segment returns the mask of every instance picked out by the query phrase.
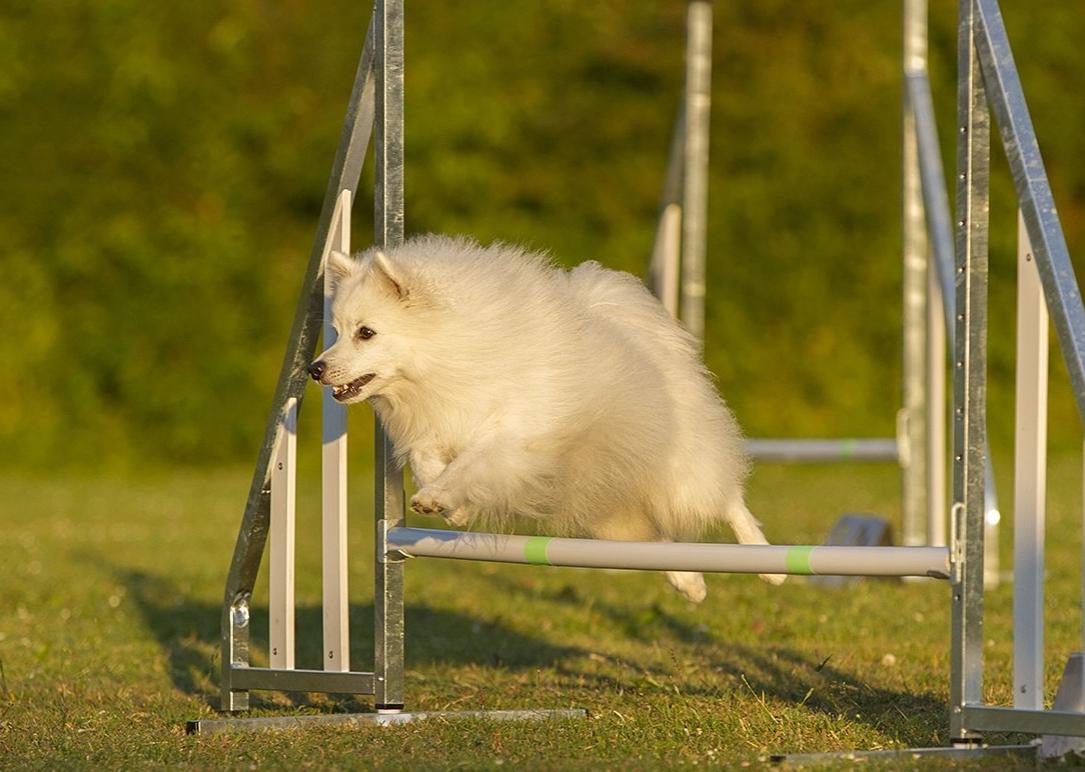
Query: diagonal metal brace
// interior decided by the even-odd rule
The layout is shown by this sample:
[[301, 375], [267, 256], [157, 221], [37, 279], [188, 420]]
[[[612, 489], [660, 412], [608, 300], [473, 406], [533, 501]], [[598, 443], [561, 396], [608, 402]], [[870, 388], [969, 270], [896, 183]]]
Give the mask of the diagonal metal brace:
[[284, 358], [246, 504], [226, 583], [221, 624], [222, 636], [222, 710], [243, 710], [248, 708], [247, 691], [231, 689], [231, 665], [248, 665], [248, 601], [253, 590], [269, 529], [271, 461], [287, 401], [294, 398], [301, 402], [308, 378], [306, 369], [315, 350], [320, 333], [323, 311], [323, 286], [322, 255], [337, 200], [342, 190], [356, 190], [373, 129], [375, 84], [373, 75], [374, 33], [372, 23], [366, 36], [314, 239]]

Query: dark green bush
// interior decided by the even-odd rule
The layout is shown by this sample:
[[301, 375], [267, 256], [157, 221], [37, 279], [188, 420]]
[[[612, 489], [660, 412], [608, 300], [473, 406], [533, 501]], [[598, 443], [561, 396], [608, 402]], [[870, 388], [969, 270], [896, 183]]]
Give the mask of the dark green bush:
[[[25, 465], [221, 462], [252, 457], [259, 440], [366, 25], [364, 4], [334, 0], [159, 3], [131, 0], [44, 3], [14, 0], [0, 10], [0, 344], [6, 366], [0, 375], [0, 441], [6, 463]], [[707, 359], [750, 434], [889, 434], [899, 396], [899, 3], [769, 1], [716, 4]], [[407, 133], [408, 231], [442, 230], [529, 243], [570, 264], [589, 257], [642, 274], [682, 75], [683, 4], [650, 2], [446, 3], [408, 2]], [[1085, 8], [1028, 4], [1017, 0], [1005, 12], [1073, 253], [1082, 253], [1085, 171], [1079, 162], [1085, 118], [1081, 89]], [[1003, 160], [996, 151], [991, 420], [997, 437], [1006, 437], [1012, 409], [1013, 201]], [[954, 4], [932, 4], [932, 67], [946, 158], [953, 165]], [[1073, 407], [1063, 388], [1052, 405], [1056, 428], [1072, 425]], [[357, 202], [357, 244], [369, 238], [367, 194]]]

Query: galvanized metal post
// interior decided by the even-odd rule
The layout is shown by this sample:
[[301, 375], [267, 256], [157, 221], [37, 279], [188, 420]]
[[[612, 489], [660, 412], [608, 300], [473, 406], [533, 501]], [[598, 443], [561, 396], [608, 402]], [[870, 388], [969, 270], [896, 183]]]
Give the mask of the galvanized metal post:
[[956, 743], [973, 743], [979, 735], [965, 726], [964, 707], [982, 702], [983, 660], [983, 587], [986, 443], [986, 353], [990, 132], [988, 106], [977, 54], [975, 9], [972, 0], [962, 0], [959, 4], [956, 247], [956, 327], [953, 369], [953, 456], [954, 462], [951, 554], [955, 564], [952, 586], [951, 622], [950, 737]]
[[[403, 0], [376, 0], [374, 7], [376, 104], [375, 121], [375, 242], [388, 249], [402, 242], [404, 233], [404, 156], [403, 139], [404, 33]], [[394, 457], [391, 443], [378, 419], [376, 428], [375, 483], [375, 649], [375, 702], [377, 711], [399, 711], [404, 707], [404, 633], [403, 562], [386, 560], [385, 528], [405, 525], [403, 474]]]
[[687, 17], [686, 79], [685, 90], [685, 145], [682, 217], [682, 279], [680, 313], [686, 328], [699, 339], [704, 339], [705, 270], [711, 82], [712, 4], [704, 0], [694, 0], [688, 4]]
[[1046, 303], [1067, 369], [1081, 420], [1085, 424], [1085, 308], [1072, 264], [1018, 73], [1015, 66], [1004, 23], [996, 0], [975, 0], [982, 22], [982, 34], [977, 38], [985, 80], [990, 85], [991, 106], [997, 118], [1002, 141], [1014, 180], [1020, 210], [1025, 222], [1044, 290]]
[[[928, 409], [927, 386], [928, 254], [924, 205], [921, 186], [915, 113], [907, 88], [903, 93], [902, 140], [902, 232], [903, 280], [902, 284], [903, 324], [903, 396], [902, 419], [899, 423], [905, 452], [901, 454], [902, 478], [902, 530], [904, 545], [919, 545], [926, 542], [928, 463], [927, 413]], [[912, 73], [926, 71], [927, 47], [927, 9], [925, 0], [905, 0], [903, 12], [903, 67], [905, 79]]]

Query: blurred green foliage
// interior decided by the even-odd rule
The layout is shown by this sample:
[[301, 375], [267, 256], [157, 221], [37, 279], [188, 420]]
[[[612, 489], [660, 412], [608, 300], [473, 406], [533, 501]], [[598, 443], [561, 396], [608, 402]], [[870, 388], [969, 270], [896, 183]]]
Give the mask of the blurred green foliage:
[[[37, 466], [211, 463], [252, 457], [258, 445], [368, 19], [365, 4], [340, 0], [245, 0], [173, 3], [138, 0], [8, 0], [0, 8], [0, 350], [0, 458], [4, 464]], [[891, 434], [899, 396], [900, 10], [898, 2], [748, 0], [715, 5], [707, 359], [749, 434]], [[529, 243], [570, 264], [588, 258], [643, 274], [649, 250], [670, 131], [682, 80], [683, 3], [646, 0], [445, 3], [410, 0], [407, 10], [407, 222], [409, 232], [436, 230]], [[1085, 101], [1078, 86], [1085, 74], [1085, 6], [1004, 2], [1007, 21], [1073, 254], [1081, 256], [1085, 226]], [[992, 219], [992, 426], [1003, 439], [1012, 416], [1013, 196], [1000, 151], [996, 151]], [[949, 173], [953, 174], [954, 3], [933, 3], [931, 41], [932, 75]], [[1077, 442], [1072, 401], [1057, 383], [1052, 410], [1056, 439]], [[368, 192], [356, 206], [356, 244], [370, 239]]]

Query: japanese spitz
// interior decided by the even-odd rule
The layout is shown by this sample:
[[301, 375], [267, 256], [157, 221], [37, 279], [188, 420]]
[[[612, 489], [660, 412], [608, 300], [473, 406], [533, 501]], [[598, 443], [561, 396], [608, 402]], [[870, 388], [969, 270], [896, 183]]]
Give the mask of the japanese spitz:
[[[518, 517], [540, 519], [543, 531], [614, 540], [659, 541], [693, 540], [722, 520], [728, 523], [741, 543], [764, 544], [765, 537], [744, 503], [743, 489], [749, 466], [739, 428], [701, 363], [698, 345], [634, 276], [587, 262], [568, 272], [552, 265], [545, 257], [505, 243], [484, 246], [467, 239], [426, 234], [383, 252], [373, 248], [353, 258], [332, 252], [326, 266], [334, 282], [333, 322], [339, 338], [310, 366], [310, 374], [344, 404], [369, 400], [383, 423], [401, 462], [409, 461], [417, 489], [410, 506], [418, 513], [439, 514], [455, 526]], [[668, 571], [667, 579], [691, 601], [701, 601], [707, 592], [701, 573]], [[783, 576], [763, 575], [778, 584]]]

